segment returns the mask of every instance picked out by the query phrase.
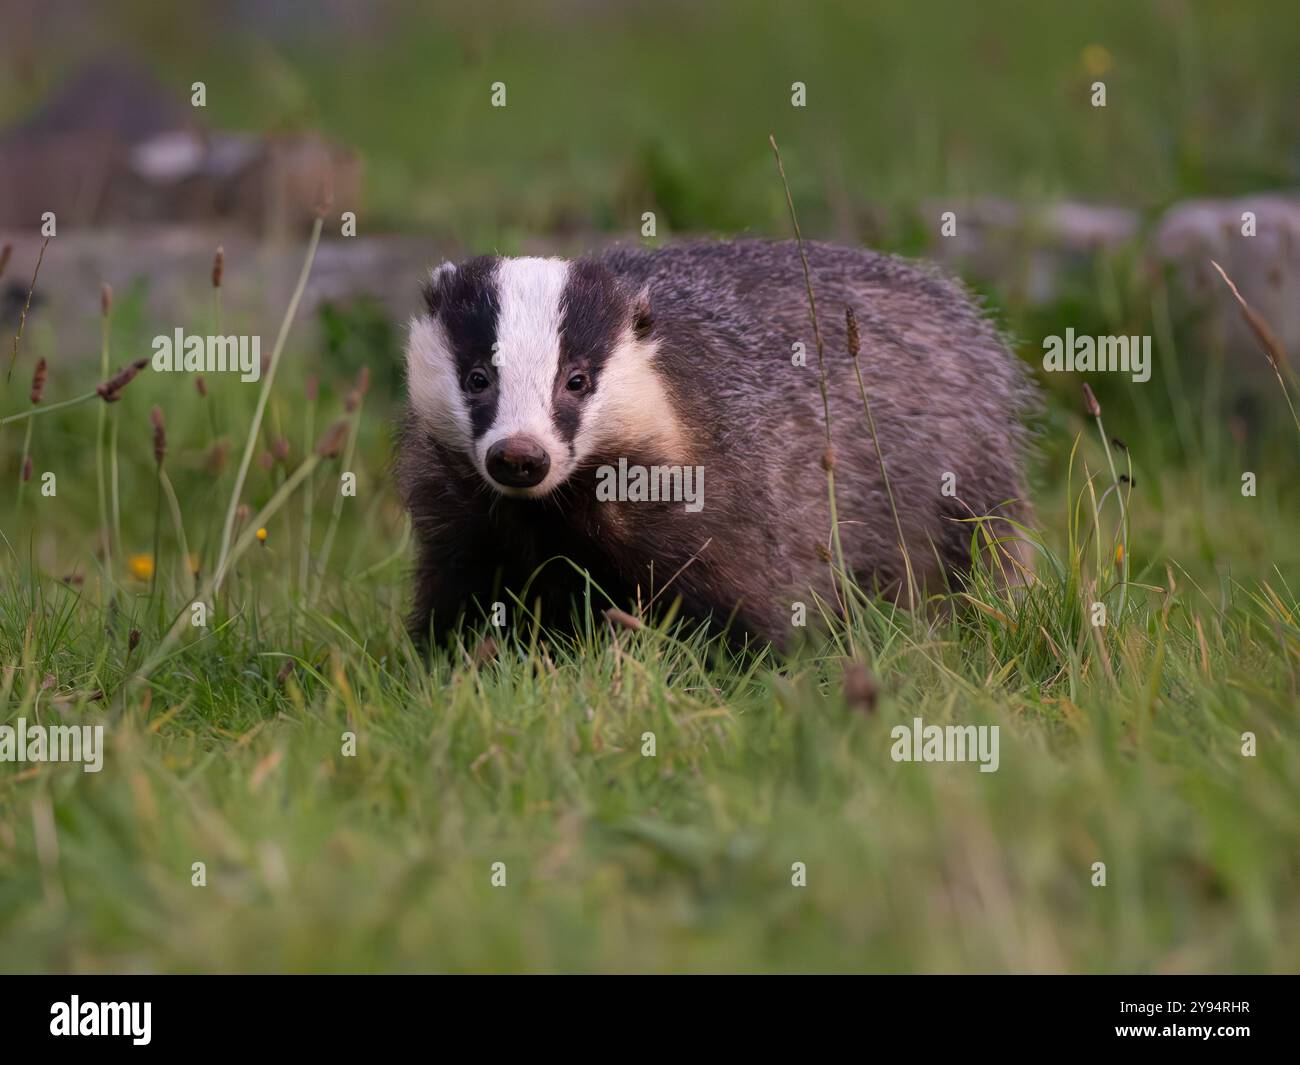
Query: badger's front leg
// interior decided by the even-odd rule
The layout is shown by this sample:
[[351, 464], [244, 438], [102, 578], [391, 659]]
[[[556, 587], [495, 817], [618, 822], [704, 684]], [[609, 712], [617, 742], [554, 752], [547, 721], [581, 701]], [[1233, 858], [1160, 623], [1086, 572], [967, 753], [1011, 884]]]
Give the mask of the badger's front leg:
[[474, 621], [477, 610], [487, 611], [496, 597], [500, 582], [500, 564], [490, 529], [485, 522], [470, 522], [455, 528], [443, 528], [435, 535], [422, 535], [418, 541], [413, 606], [408, 621], [408, 629], [414, 642], [421, 648], [441, 648], [464, 620]]

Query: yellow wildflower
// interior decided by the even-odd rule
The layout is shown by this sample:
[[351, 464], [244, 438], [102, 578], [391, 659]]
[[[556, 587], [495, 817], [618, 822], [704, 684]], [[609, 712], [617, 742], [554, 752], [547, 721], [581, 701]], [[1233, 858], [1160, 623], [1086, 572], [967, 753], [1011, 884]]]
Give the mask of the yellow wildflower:
[[1096, 44], [1089, 44], [1082, 51], [1082, 63], [1087, 73], [1092, 76], [1100, 76], [1105, 74], [1111, 69], [1113, 62], [1111, 54], [1104, 46]]
[[138, 580], [147, 581], [154, 575], [154, 558], [148, 554], [133, 554], [128, 557], [128, 569], [132, 576]]

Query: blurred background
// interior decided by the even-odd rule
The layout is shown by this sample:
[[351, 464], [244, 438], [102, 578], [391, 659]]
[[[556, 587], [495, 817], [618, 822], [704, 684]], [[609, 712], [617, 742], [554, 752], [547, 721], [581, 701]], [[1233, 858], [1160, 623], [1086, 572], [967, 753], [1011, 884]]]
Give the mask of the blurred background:
[[[1041, 366], [1042, 338], [1071, 327], [1081, 334], [1154, 335], [1157, 368], [1146, 385], [1116, 374], [1093, 382], [1115, 423], [1149, 436], [1139, 461], [1191, 465], [1223, 477], [1260, 452], [1274, 419], [1288, 419], [1273, 373], [1208, 260], [1218, 259], [1292, 353], [1300, 348], [1300, 18], [1294, 3], [1154, 0], [1087, 3], [791, 3], [561, 0], [547, 3], [255, 2], [190, 3], [4, 0], [0, 74], [0, 238], [14, 247], [0, 290], [4, 329], [15, 326], [41, 245], [41, 214], [55, 211], [59, 233], [44, 264], [24, 343], [59, 350], [61, 367], [98, 350], [98, 282], [108, 280], [118, 294], [114, 350], [125, 354], [203, 307], [214, 246], [226, 248], [226, 303], [254, 331], [269, 332], [298, 274], [302, 242], [323, 193], [332, 204], [305, 301], [307, 363], [343, 375], [370, 361], [382, 396], [398, 394], [401, 333], [425, 269], [446, 257], [491, 251], [575, 253], [618, 240], [654, 243], [687, 235], [790, 235], [789, 221], [767, 138], [778, 137], [805, 235], [940, 260], [983, 294], [1027, 361]], [[1049, 429], [1075, 425], [1079, 379], [1062, 373], [1044, 378]], [[956, 212], [956, 236], [940, 236], [941, 212]], [[1244, 210], [1257, 214], [1257, 236], [1240, 235]], [[343, 211], [356, 214], [356, 237], [343, 236]], [[1092, 106], [1094, 82], [1106, 84], [1106, 107]], [[791, 106], [793, 83], [805, 85], [806, 107]], [[641, 233], [645, 213], [655, 214], [654, 237]], [[506, 106], [491, 106], [499, 82]]]

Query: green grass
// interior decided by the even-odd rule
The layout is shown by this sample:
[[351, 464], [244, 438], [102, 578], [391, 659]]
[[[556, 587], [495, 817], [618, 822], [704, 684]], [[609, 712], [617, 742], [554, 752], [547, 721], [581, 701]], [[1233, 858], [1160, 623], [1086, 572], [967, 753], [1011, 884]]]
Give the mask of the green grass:
[[[1048, 579], [1003, 623], [979, 613], [928, 629], [876, 610], [854, 634], [886, 688], [874, 714], [845, 705], [839, 694], [842, 659], [831, 647], [781, 665], [718, 661], [700, 639], [651, 631], [541, 648], [527, 632], [504, 638], [501, 660], [476, 667], [466, 655], [424, 674], [398, 635], [402, 587], [396, 580], [343, 581], [317, 610], [304, 607], [272, 557], [245, 566], [240, 614], [215, 618], [210, 632], [158, 671], [148, 689], [115, 702], [131, 664], [124, 633], [136, 624], [154, 641], [142, 588], [124, 590], [116, 619], [91, 597], [19, 570], [4, 591], [5, 716], [33, 718], [53, 693], [103, 688], [110, 697], [83, 712], [110, 727], [104, 771], [5, 765], [0, 783], [0, 924], [6, 970], [1011, 970], [1152, 971], [1293, 969], [1300, 922], [1295, 676], [1300, 630], [1249, 589], [1233, 587], [1221, 612], [1184, 582], [1171, 600], [1150, 592], [1105, 637], [1116, 680], [1107, 680], [1066, 583]], [[914, 717], [1001, 725], [1000, 770], [891, 762], [889, 728]], [[190, 886], [192, 862], [207, 863], [207, 887]], [[807, 863], [808, 887], [790, 886], [794, 861]], [[1244, 731], [1258, 735], [1258, 757], [1240, 756]], [[492, 863], [506, 862], [507, 886], [489, 886]], [[1107, 863], [1107, 886], [1089, 884], [1094, 861]], [[357, 734], [357, 756], [341, 756], [343, 733]], [[641, 756], [644, 733], [655, 733], [657, 757]]]

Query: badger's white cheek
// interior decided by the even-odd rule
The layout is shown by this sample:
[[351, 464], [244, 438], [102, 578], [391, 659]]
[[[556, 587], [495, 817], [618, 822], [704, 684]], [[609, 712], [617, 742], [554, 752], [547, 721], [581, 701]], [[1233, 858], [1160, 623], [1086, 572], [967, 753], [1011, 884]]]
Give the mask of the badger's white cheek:
[[546, 492], [551, 491], [563, 484], [572, 473], [575, 467], [570, 446], [555, 436], [553, 448], [548, 444], [548, 452], [551, 457], [551, 464], [547, 477], [539, 488]]
[[407, 381], [408, 397], [412, 408], [434, 437], [444, 444], [466, 451], [470, 450], [472, 439], [471, 422], [454, 366], [454, 360], [441, 325], [426, 317], [416, 317], [410, 322], [407, 352]]
[[584, 461], [594, 453], [612, 448], [621, 453], [633, 446], [654, 451], [665, 461], [685, 461], [686, 440], [676, 409], [653, 363], [656, 350], [655, 346], [625, 337], [607, 360], [595, 392], [586, 405], [575, 437], [573, 450], [578, 462]]
[[604, 398], [601, 392], [597, 391], [585, 403], [580, 413], [577, 429], [567, 450], [571, 458], [572, 467], [580, 466], [593, 455], [602, 441], [602, 435], [593, 428], [599, 425], [606, 412]]

